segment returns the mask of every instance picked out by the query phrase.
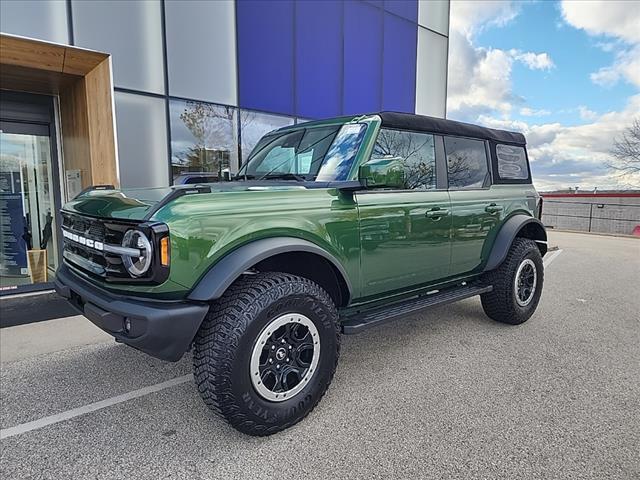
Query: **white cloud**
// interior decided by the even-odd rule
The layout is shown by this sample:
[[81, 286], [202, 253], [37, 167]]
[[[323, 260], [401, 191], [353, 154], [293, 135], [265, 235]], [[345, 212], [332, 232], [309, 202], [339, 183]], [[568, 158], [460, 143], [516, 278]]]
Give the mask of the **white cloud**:
[[555, 65], [547, 53], [542, 53], [538, 54], [531, 52], [522, 52], [518, 50], [512, 49], [509, 52], [515, 60], [519, 61], [532, 70], [549, 70], [555, 67]]
[[538, 109], [538, 110], [527, 107], [524, 107], [520, 109], [520, 115], [530, 117], [536, 117], [547, 116], [551, 114], [552, 113], [548, 110], [544, 109]]
[[600, 68], [599, 70], [590, 74], [590, 79], [596, 84], [605, 87], [611, 87], [618, 83], [623, 78], [640, 88], [640, 44], [635, 47], [620, 51], [616, 53], [616, 59], [612, 65]]
[[612, 176], [606, 165], [612, 161], [610, 153], [613, 143], [640, 113], [640, 94], [630, 97], [625, 109], [619, 112], [609, 112], [599, 116], [587, 109], [592, 121], [584, 125], [568, 126], [557, 123], [532, 125], [525, 122], [484, 116], [478, 117], [478, 122], [490, 127], [519, 131], [525, 134], [535, 183], [537, 187], [545, 189], [562, 188], [579, 185], [589, 190], [594, 187], [605, 188], [626, 188], [630, 186], [640, 186], [640, 175], [621, 177]]
[[515, 18], [520, 11], [521, 3], [502, 1], [456, 1], [451, 3], [451, 20], [447, 108], [451, 115], [461, 119], [470, 119], [482, 114], [496, 111], [503, 115], [508, 115], [512, 110], [514, 104], [522, 104], [525, 100], [512, 93], [511, 74], [514, 61], [521, 62], [530, 69], [548, 70], [554, 67], [553, 62], [547, 53], [524, 52], [516, 49], [507, 50], [477, 47], [474, 43], [474, 36], [481, 30], [490, 26], [502, 26]]
[[561, 7], [563, 17], [566, 22], [576, 28], [581, 29], [591, 35], [613, 38], [613, 41], [598, 42], [599, 47], [608, 52], [615, 52], [615, 59], [613, 64], [602, 67], [590, 75], [591, 82], [604, 87], [612, 87], [622, 79], [640, 87], [640, 8], [636, 1], [571, 1], [563, 0]]
[[597, 113], [589, 109], [586, 106], [582, 105], [578, 107], [578, 111], [581, 119], [586, 120], [592, 120], [596, 118], [597, 117]]
[[[521, 131], [526, 135], [536, 186], [541, 189], [565, 188], [578, 185], [585, 189], [598, 188], [624, 188], [631, 184], [640, 185], [640, 177], [619, 178], [611, 175], [606, 165], [612, 160], [609, 152], [614, 141], [640, 112], [640, 95], [631, 97], [626, 108], [621, 111], [599, 114], [582, 105], [570, 111], [587, 123], [568, 127], [559, 123], [541, 123], [539, 118], [550, 113], [545, 110], [537, 110], [525, 105], [525, 100], [514, 93], [511, 76], [514, 62], [520, 62], [530, 69], [542, 72], [555, 68], [552, 59], [544, 52], [528, 52], [517, 49], [506, 50], [477, 46], [474, 41], [476, 34], [484, 28], [506, 25], [519, 14], [521, 4], [512, 2], [472, 2], [452, 1], [451, 6], [451, 25], [449, 71], [448, 114], [451, 118], [483, 124], [490, 127]], [[563, 13], [566, 22], [591, 34], [606, 34], [614, 39], [600, 48], [618, 51], [615, 63], [594, 73], [594, 81], [611, 84], [624, 78], [640, 86], [640, 51], [628, 42], [637, 42], [636, 37], [640, 35], [640, 28], [628, 28], [634, 24], [625, 20], [617, 26], [605, 14], [603, 24], [597, 23], [592, 16], [576, 13], [574, 7], [569, 14]], [[510, 115], [515, 110], [532, 121], [513, 120]], [[577, 3], [580, 8], [588, 10], [593, 2]], [[611, 1], [613, 9], [619, 9], [622, 5]], [[635, 11], [628, 16], [640, 16], [640, 8]], [[634, 20], [637, 26], [640, 20]]]
[[504, 26], [514, 19], [520, 12], [521, 4], [515, 1], [493, 0], [461, 0], [461, 1], [451, 1], [450, 29], [468, 36], [472, 35], [483, 29], [495, 26]]
[[561, 6], [562, 15], [565, 21], [576, 28], [582, 29], [592, 35], [604, 35], [618, 37], [630, 43], [640, 43], [640, 9], [635, 1], [623, 0], [588, 0], [583, 1], [569, 0], [563, 0]]

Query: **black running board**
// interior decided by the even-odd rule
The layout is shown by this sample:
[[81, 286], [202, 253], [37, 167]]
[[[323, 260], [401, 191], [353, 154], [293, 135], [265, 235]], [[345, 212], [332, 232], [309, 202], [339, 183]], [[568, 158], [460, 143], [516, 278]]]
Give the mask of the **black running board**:
[[395, 303], [374, 309], [361, 314], [352, 315], [345, 318], [342, 323], [342, 330], [344, 334], [354, 334], [359, 333], [369, 328], [380, 325], [404, 315], [410, 314], [424, 309], [429, 307], [451, 303], [485, 293], [490, 292], [493, 287], [474, 284], [469, 284], [456, 287], [454, 287], [428, 294], [421, 295], [399, 303]]

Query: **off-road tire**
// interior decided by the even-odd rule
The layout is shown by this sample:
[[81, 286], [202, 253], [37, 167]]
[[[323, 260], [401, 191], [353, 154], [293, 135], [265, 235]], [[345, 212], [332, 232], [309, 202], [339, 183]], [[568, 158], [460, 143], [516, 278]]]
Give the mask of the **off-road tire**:
[[[307, 416], [317, 404], [325, 393], [335, 373], [340, 349], [340, 332], [336, 307], [327, 293], [319, 286], [310, 280], [286, 273], [267, 272], [242, 277], [232, 285], [222, 298], [212, 304], [209, 312], [195, 338], [193, 353], [194, 377], [199, 391], [206, 405], [238, 430], [249, 435], [266, 436], [290, 427]], [[276, 402], [268, 401], [259, 395], [251, 380], [250, 361], [254, 346], [266, 325], [285, 313], [301, 313], [311, 320], [317, 329], [320, 339], [319, 360], [315, 371], [302, 390], [290, 399]]]
[[[504, 323], [515, 325], [523, 323], [529, 319], [535, 311], [539, 302], [542, 291], [544, 276], [544, 269], [542, 257], [536, 244], [533, 240], [516, 237], [512, 244], [505, 260], [498, 268], [484, 275], [483, 280], [486, 284], [494, 286], [492, 291], [481, 295], [481, 302], [485, 313], [494, 320]], [[519, 267], [527, 259], [531, 260], [535, 266], [537, 277], [535, 290], [529, 303], [525, 306], [519, 305], [516, 298], [515, 277]]]

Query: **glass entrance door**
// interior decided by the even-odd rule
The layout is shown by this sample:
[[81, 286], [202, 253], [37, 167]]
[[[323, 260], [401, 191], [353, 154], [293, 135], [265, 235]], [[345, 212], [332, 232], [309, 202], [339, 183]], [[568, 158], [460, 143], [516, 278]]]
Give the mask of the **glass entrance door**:
[[58, 264], [59, 257], [56, 216], [58, 209], [56, 175], [57, 169], [52, 157], [51, 133], [49, 125], [36, 123], [0, 121], [0, 293], [14, 293], [31, 290], [38, 286], [45, 286], [52, 281]]

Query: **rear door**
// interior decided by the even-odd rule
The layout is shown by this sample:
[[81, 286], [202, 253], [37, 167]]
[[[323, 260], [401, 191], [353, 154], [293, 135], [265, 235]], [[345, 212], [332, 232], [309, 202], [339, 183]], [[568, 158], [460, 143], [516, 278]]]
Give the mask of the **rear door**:
[[438, 177], [435, 137], [430, 134], [382, 128], [378, 136], [371, 159], [380, 159], [396, 157], [404, 159], [404, 189], [378, 188], [356, 193], [360, 222], [362, 287], [365, 298], [438, 280], [449, 275], [451, 216], [449, 196], [446, 187]]
[[452, 215], [451, 273], [455, 276], [478, 271], [482, 263], [485, 246], [497, 231], [504, 217], [504, 205], [500, 197], [495, 195], [491, 188], [491, 176], [489, 168], [488, 144], [485, 140], [448, 136], [444, 136], [444, 145], [447, 167], [449, 192], [451, 201]]

